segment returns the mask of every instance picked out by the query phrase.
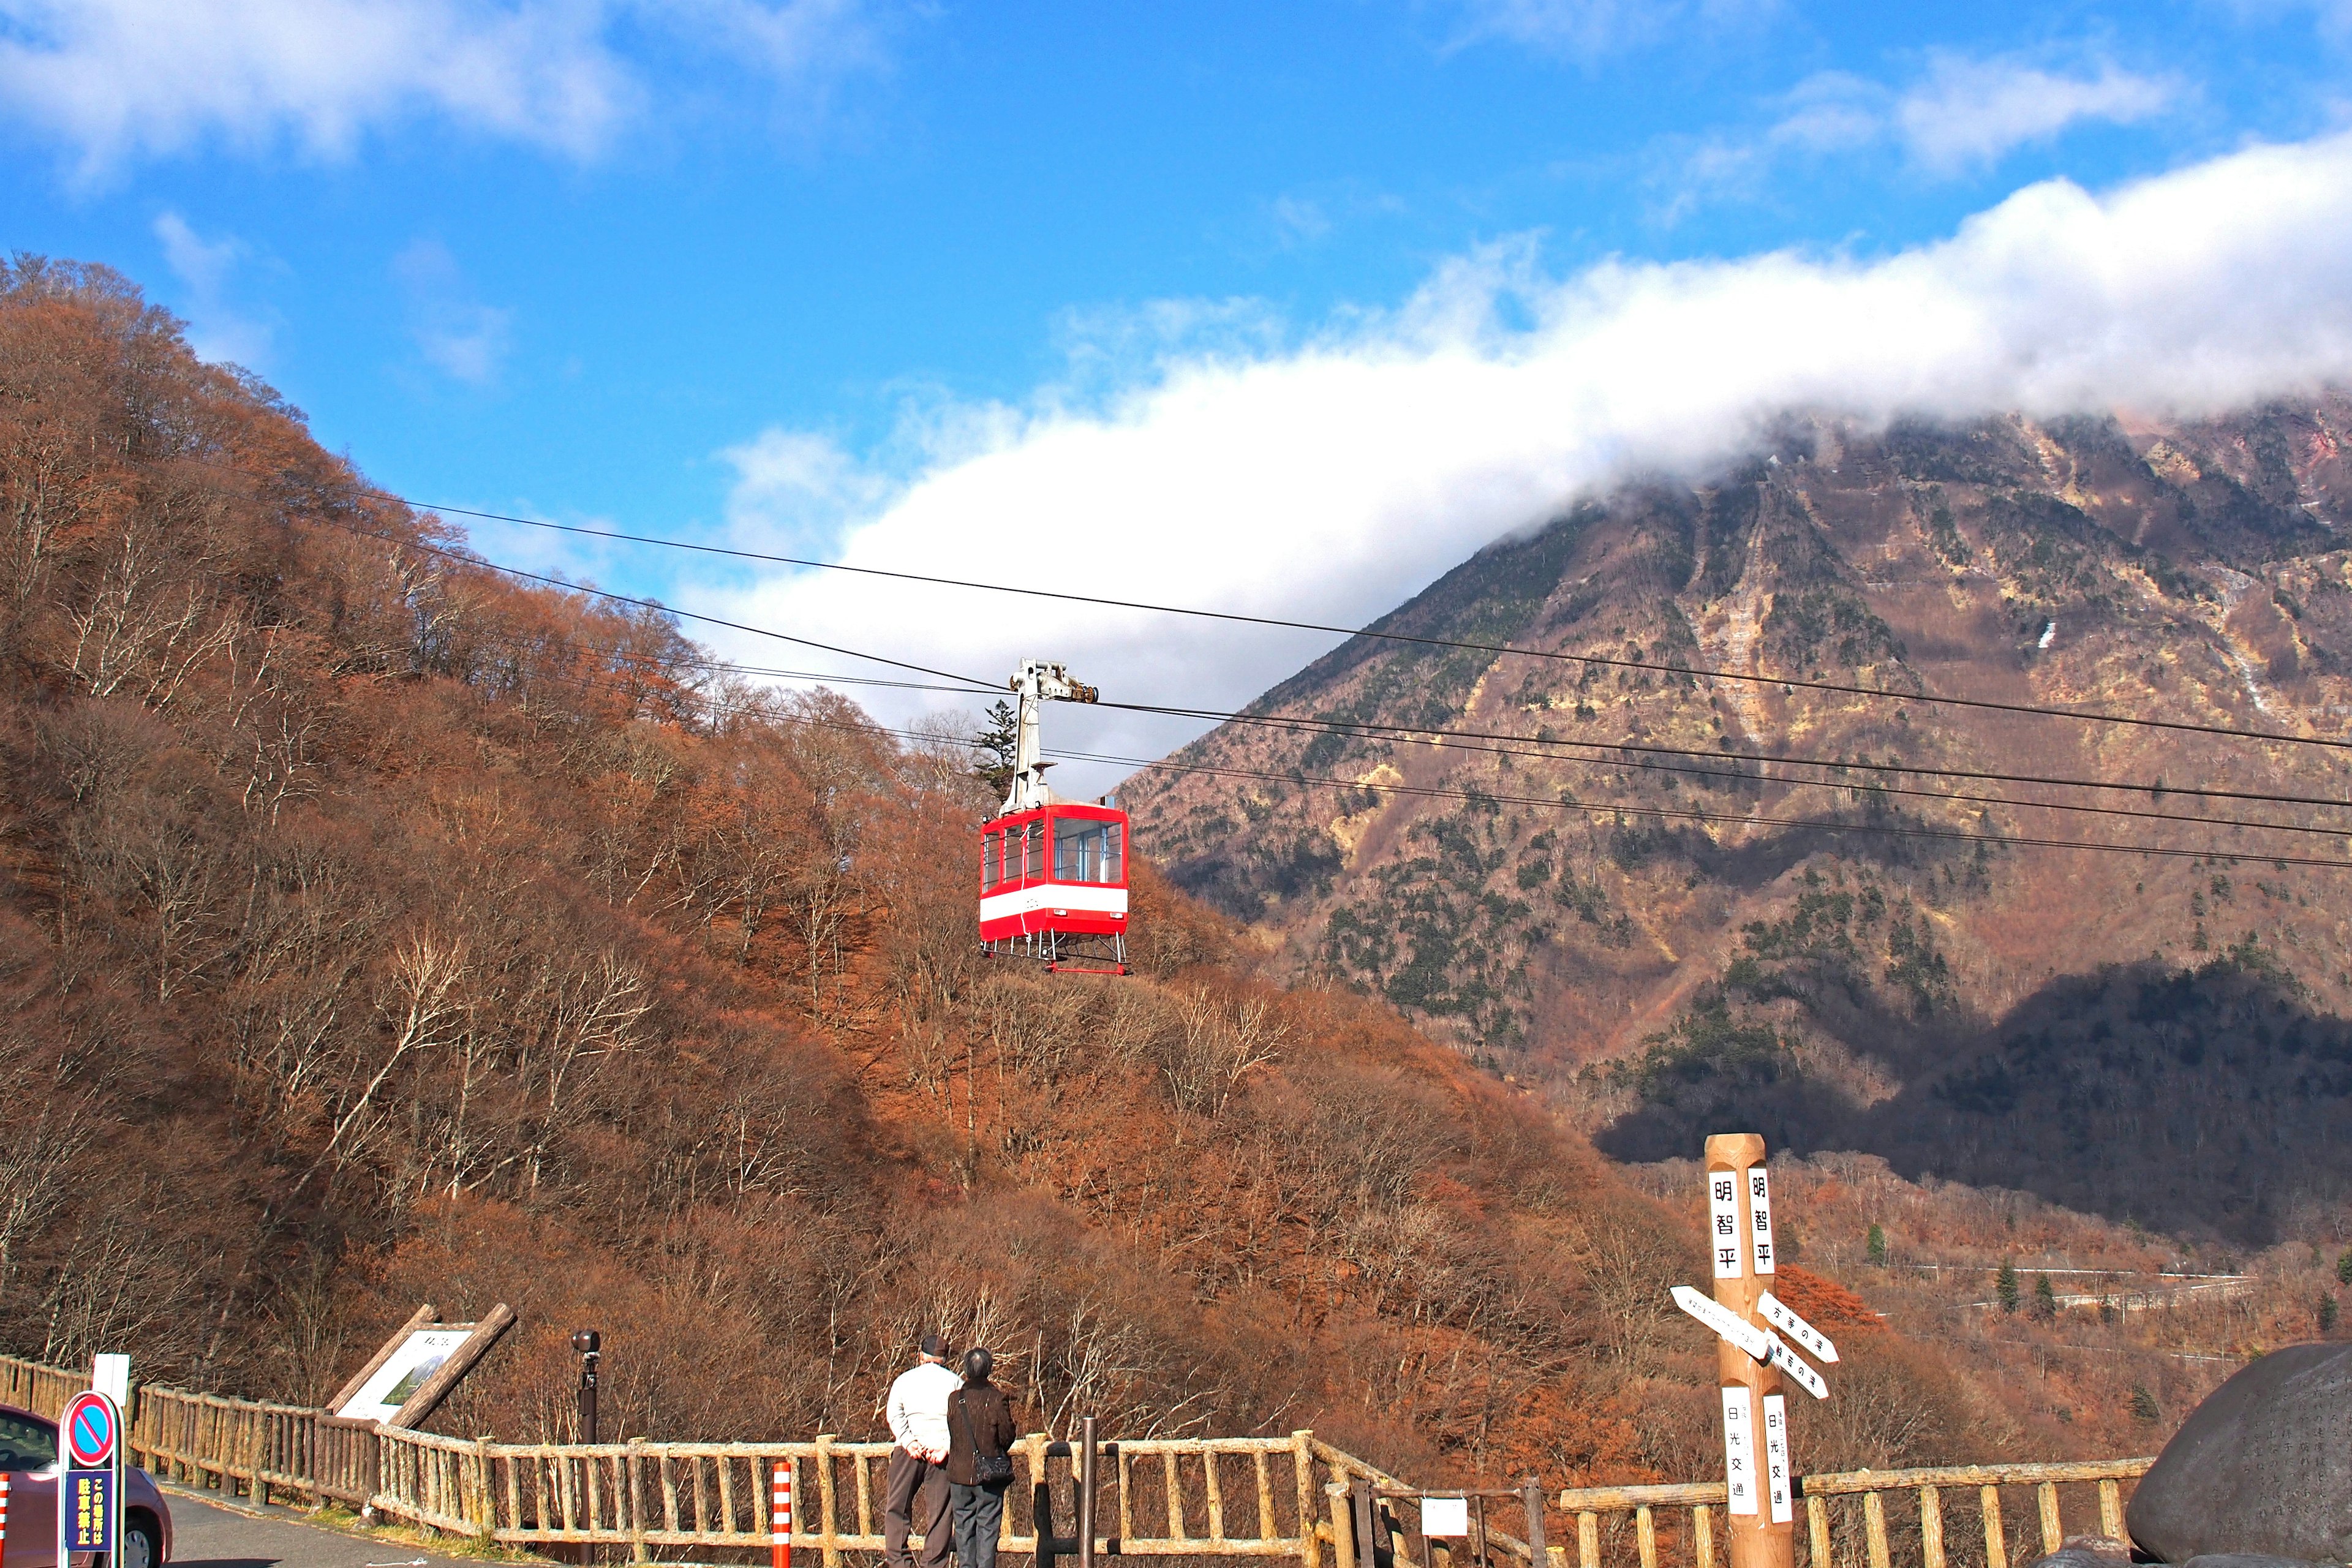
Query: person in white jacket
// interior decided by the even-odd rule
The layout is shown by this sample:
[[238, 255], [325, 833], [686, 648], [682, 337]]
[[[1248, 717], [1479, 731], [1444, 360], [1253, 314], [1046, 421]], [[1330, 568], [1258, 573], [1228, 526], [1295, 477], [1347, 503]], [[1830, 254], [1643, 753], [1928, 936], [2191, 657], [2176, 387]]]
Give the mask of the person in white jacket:
[[893, 1381], [887, 1400], [887, 1417], [895, 1445], [888, 1461], [884, 1495], [885, 1568], [916, 1568], [907, 1544], [911, 1530], [923, 1535], [922, 1568], [947, 1568], [953, 1559], [953, 1542], [950, 1521], [950, 1493], [943, 1469], [950, 1447], [947, 1417], [950, 1398], [962, 1382], [948, 1365], [949, 1345], [934, 1333], [920, 1340], [919, 1362]]

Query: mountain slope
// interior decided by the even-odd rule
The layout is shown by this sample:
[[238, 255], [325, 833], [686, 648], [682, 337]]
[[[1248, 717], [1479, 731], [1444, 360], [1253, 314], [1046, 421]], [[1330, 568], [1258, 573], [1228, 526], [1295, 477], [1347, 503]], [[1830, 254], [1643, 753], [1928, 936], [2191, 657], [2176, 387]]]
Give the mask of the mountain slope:
[[[2072, 1052], [2019, 1045], [2174, 1007], [2117, 1000], [2137, 986], [2262, 1057], [2261, 1089], [2307, 1107], [2188, 1208], [2190, 1222], [2265, 1241], [2294, 1202], [2330, 1192], [2315, 1152], [2350, 1126], [2331, 1015], [2351, 999], [2352, 878], [2295, 858], [2345, 862], [2352, 820], [2333, 807], [2182, 795], [2188, 787], [2346, 800], [2352, 769], [2343, 750], [1890, 700], [1803, 681], [2338, 739], [2352, 713], [2352, 558], [2339, 531], [2352, 403], [2337, 396], [2189, 426], [2115, 418], [1867, 429], [1791, 418], [1749, 460], [1706, 485], [1633, 484], [1481, 552], [1373, 629], [1531, 650], [1503, 655], [1355, 637], [1260, 700], [1256, 718], [1446, 731], [1454, 742], [1229, 723], [1171, 760], [1258, 774], [1247, 783], [1168, 768], [1127, 787], [1141, 841], [1186, 888], [1276, 937], [1283, 967], [1369, 991], [1492, 1066], [1548, 1079], [1622, 1152], [1687, 1152], [1712, 1119], [1764, 1120], [1785, 1144], [1881, 1149], [1906, 1170], [2033, 1185], [2154, 1224], [2180, 1215], [2138, 1177], [2201, 1143], [2197, 1128], [2145, 1137], [2144, 1116], [2211, 1082], [2229, 1053], [2158, 1076], [2137, 1068], [2181, 1045], [2137, 1036], [2104, 1076], [2138, 1094], [2095, 1140], [2126, 1145], [2090, 1184], [2061, 1146], [2094, 1138]], [[2140, 788], [2101, 792], [1928, 775], [1921, 768], [2127, 781]], [[2282, 825], [2289, 831], [2052, 811], [2039, 801]], [[2215, 1135], [2260, 1144], [2262, 1113], [2222, 1099]], [[2034, 839], [2194, 849], [2179, 858], [2057, 848]]]

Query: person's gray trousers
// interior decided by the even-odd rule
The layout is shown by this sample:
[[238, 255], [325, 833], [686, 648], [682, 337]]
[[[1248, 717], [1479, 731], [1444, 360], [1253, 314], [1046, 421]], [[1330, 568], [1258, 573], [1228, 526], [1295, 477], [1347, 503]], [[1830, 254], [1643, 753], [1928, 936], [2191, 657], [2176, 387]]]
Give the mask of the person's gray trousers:
[[996, 1568], [998, 1544], [1008, 1482], [986, 1486], [950, 1483], [958, 1568]]
[[950, 1508], [950, 1490], [942, 1466], [932, 1465], [900, 1447], [894, 1447], [889, 1457], [884, 1489], [885, 1568], [916, 1568], [908, 1545], [910, 1531], [919, 1531], [923, 1536], [921, 1568], [947, 1568], [952, 1558], [953, 1538]]

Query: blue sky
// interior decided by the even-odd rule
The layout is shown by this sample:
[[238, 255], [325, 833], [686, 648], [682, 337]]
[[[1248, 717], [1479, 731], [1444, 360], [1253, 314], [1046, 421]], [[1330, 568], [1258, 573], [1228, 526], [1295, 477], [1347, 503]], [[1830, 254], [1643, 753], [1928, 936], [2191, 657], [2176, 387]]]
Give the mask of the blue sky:
[[[0, 0], [0, 245], [116, 265], [190, 321], [199, 346], [258, 370], [381, 483], [446, 503], [1033, 578], [1035, 530], [1092, 554], [1087, 581], [1349, 620], [1378, 612], [1473, 547], [1632, 462], [1703, 464], [1773, 400], [1879, 408], [2208, 401], [2343, 374], [2338, 314], [2352, 300], [2339, 226], [2352, 4], [1834, 5], [1798, 0], [1304, 0], [1286, 5], [991, 6], [821, 0]], [[1315, 650], [1314, 639], [1224, 639], [1121, 619], [1008, 622], [1003, 602], [858, 602], [805, 584], [485, 530], [486, 550], [631, 587], [986, 668], [1066, 645], [1137, 689], [1200, 700], [1244, 698]], [[2237, 363], [2216, 380], [2203, 339], [2041, 380], [2039, 310], [2130, 326], [2209, 308]], [[1873, 298], [1890, 321], [1956, 310], [1974, 324], [1906, 359], [1822, 331], [1719, 351], [1723, 324], [1772, 310], [1834, 328]], [[2128, 243], [2183, 269], [2163, 300], [2138, 299]], [[1537, 414], [1498, 451], [1476, 399]], [[2217, 259], [2195, 234], [2205, 212], [2246, 242]], [[1998, 365], [1949, 357], [2004, 331], [2015, 340]], [[2046, 232], [2074, 268], [2053, 283], [2034, 258]], [[1174, 731], [1104, 731], [1105, 741], [1157, 750]], [[1924, 271], [1937, 279], [1926, 303], [1891, 299]], [[2265, 147], [2301, 162], [2231, 164]]]

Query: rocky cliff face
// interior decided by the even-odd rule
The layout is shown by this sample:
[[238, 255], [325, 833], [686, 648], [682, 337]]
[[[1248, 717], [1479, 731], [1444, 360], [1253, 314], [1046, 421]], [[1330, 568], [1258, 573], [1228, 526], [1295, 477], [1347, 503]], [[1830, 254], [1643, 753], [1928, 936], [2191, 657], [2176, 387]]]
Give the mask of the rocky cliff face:
[[[1728, 1113], [1797, 1144], [1927, 1144], [1912, 1165], [2020, 1186], [2044, 1163], [2082, 1174], [2083, 1161], [2038, 1152], [2072, 1093], [2143, 1126], [2108, 1080], [2169, 1084], [2150, 1124], [2179, 1121], [2177, 1093], [2222, 1068], [2179, 1061], [2192, 1014], [2230, 1040], [2325, 1036], [2351, 993], [2352, 873], [2296, 860], [2352, 861], [2352, 810], [2182, 795], [2189, 787], [2352, 800], [2352, 751], [1910, 703], [1805, 686], [1802, 681], [2168, 719], [2304, 737], [2352, 736], [2352, 519], [2343, 515], [2352, 399], [2333, 397], [2204, 424], [2001, 418], [1962, 428], [1790, 420], [1749, 461], [1707, 484], [1633, 484], [1481, 552], [1381, 622], [1377, 630], [1531, 650], [1504, 655], [1356, 637], [1263, 697], [1251, 714], [1339, 729], [1227, 724], [1173, 758], [1258, 776], [1153, 771], [1128, 786], [1140, 842], [1188, 888], [1257, 925], [1292, 971], [1375, 993], [1496, 1070], [1549, 1079], [1631, 1154], [1668, 1153]], [[2310, 1107], [2309, 1137], [2331, 1136], [2352, 1072], [2329, 1044], [2239, 1062], [2231, 1079]], [[2226, 1228], [2262, 1230], [2312, 1184], [2283, 1169], [2202, 1216]], [[1902, 771], [1930, 768], [2132, 782], [2138, 789], [2102, 792]], [[2055, 1067], [2076, 1024], [2112, 1068], [2068, 1089]], [[2136, 1173], [2072, 1197], [2118, 1210], [2153, 1202]], [[2193, 850], [2188, 857], [2084, 852], [2035, 839]], [[2172, 821], [2051, 810], [2052, 802], [2168, 814]], [[2197, 1129], [2176, 1126], [2165, 1149], [2202, 1147]], [[1444, 733], [1375, 739], [1360, 724]]]

